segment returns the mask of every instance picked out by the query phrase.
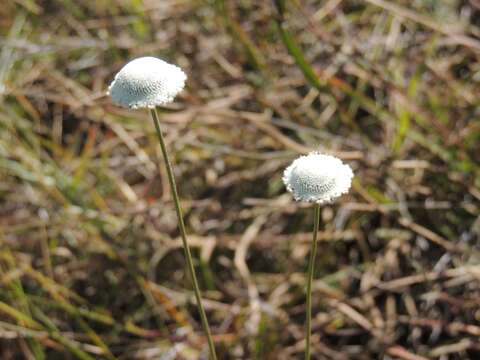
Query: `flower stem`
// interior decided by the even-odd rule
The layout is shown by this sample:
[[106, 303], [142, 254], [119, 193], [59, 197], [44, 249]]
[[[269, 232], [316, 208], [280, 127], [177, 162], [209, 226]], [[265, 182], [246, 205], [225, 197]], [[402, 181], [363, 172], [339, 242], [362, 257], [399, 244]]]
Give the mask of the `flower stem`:
[[213, 340], [204, 308], [202, 304], [200, 291], [194, 268], [192, 257], [188, 243], [186, 233], [181, 207], [171, 163], [168, 154], [161, 129], [157, 112], [155, 108], [151, 110], [152, 119], [155, 125], [156, 131], [160, 144], [162, 153], [164, 158], [169, 182], [171, 189], [177, 215], [178, 219], [179, 228], [182, 240], [186, 261], [192, 281], [194, 291], [197, 305], [203, 327], [207, 337], [211, 358], [213, 360], [217, 359]]
[[311, 304], [312, 300], [312, 285], [314, 274], [314, 268], [315, 260], [317, 249], [317, 237], [319, 228], [320, 216], [320, 205], [316, 204], [314, 208], [315, 211], [314, 216], [314, 222], [313, 239], [311, 247], [310, 257], [308, 267], [308, 273], [306, 295], [306, 341], [305, 360], [310, 360], [311, 354], [311, 332], [312, 306]]

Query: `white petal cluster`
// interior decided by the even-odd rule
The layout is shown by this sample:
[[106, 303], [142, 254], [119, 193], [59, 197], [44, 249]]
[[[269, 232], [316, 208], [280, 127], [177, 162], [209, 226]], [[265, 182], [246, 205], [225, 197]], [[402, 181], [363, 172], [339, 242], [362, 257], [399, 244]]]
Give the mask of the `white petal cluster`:
[[300, 201], [312, 202], [320, 204], [329, 203], [333, 201], [339, 196], [348, 192], [351, 186], [353, 175], [352, 169], [336, 157], [315, 152], [313, 152], [305, 156], [301, 156], [292, 162], [292, 164], [285, 169], [283, 176], [283, 181], [288, 191], [293, 194], [295, 200]]
[[184, 72], [178, 67], [155, 57], [142, 57], [133, 60], [126, 64], [116, 75], [109, 87], [107, 94], [111, 96], [114, 102], [120, 105], [134, 109], [139, 108], [153, 108], [159, 105], [164, 105], [173, 101], [175, 97], [184, 87], [187, 78]]

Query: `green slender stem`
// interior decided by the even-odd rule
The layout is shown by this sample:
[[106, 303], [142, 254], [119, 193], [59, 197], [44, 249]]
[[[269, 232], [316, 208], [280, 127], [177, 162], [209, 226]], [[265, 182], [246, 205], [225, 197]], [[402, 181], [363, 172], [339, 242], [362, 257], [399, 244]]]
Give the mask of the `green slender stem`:
[[158, 115], [156, 109], [151, 109], [152, 118], [155, 125], [156, 131], [160, 144], [162, 153], [164, 158], [169, 182], [171, 189], [177, 215], [186, 260], [193, 286], [198, 309], [201, 319], [203, 327], [207, 337], [211, 358], [213, 360], [217, 359], [213, 340], [204, 308], [202, 304], [200, 290], [196, 276], [191, 253], [187, 240], [186, 232], [181, 208], [175, 180], [172, 168], [161, 129]]
[[312, 315], [312, 285], [314, 274], [314, 268], [315, 260], [317, 249], [317, 237], [319, 228], [320, 216], [320, 205], [316, 204], [314, 208], [315, 212], [314, 217], [314, 224], [313, 237], [308, 268], [307, 288], [306, 293], [306, 341], [305, 360], [310, 360], [311, 356], [311, 329], [312, 327], [311, 323]]

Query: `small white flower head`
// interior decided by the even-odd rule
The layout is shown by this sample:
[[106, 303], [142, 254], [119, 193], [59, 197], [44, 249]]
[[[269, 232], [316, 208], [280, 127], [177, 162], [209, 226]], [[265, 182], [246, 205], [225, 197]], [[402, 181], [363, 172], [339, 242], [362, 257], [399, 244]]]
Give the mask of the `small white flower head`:
[[313, 152], [305, 156], [301, 156], [292, 162], [292, 164], [285, 169], [283, 176], [283, 181], [288, 191], [292, 193], [296, 201], [300, 201], [313, 202], [318, 204], [331, 203], [339, 196], [348, 192], [351, 186], [353, 175], [352, 169], [336, 157], [315, 152]]
[[173, 101], [175, 97], [184, 87], [187, 78], [184, 72], [178, 67], [155, 57], [141, 57], [128, 62], [116, 75], [108, 89], [107, 94], [111, 96], [114, 102], [120, 105], [134, 109], [141, 108], [153, 108], [159, 105], [164, 105]]

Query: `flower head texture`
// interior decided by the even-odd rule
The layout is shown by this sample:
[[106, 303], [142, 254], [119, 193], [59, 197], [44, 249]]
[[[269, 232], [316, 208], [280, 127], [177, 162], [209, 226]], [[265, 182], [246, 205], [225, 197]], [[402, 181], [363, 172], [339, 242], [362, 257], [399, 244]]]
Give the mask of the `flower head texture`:
[[348, 192], [351, 186], [353, 175], [351, 168], [336, 157], [315, 152], [313, 152], [307, 155], [301, 156], [293, 161], [291, 165], [286, 168], [283, 175], [283, 181], [288, 191], [293, 194], [295, 200], [300, 201], [313, 202], [318, 204], [331, 203], [339, 196]]
[[153, 108], [159, 105], [164, 105], [173, 101], [175, 97], [184, 87], [187, 78], [184, 72], [178, 67], [155, 57], [141, 57], [128, 62], [116, 75], [109, 87], [107, 94], [111, 96], [114, 102], [122, 106], [134, 109], [139, 108]]

